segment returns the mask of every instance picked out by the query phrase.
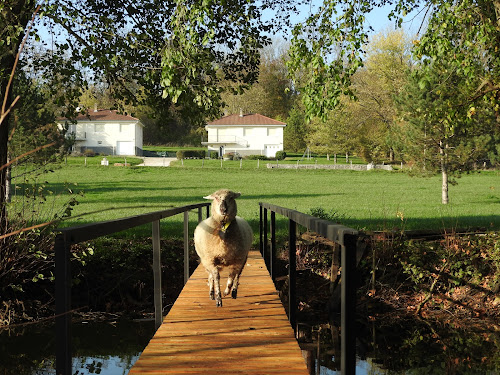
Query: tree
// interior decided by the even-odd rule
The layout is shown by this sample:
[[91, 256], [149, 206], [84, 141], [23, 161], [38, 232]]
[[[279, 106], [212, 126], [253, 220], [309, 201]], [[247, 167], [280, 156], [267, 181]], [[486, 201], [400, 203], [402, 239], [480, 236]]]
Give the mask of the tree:
[[466, 79], [474, 80], [476, 72], [471, 68], [477, 60], [481, 59], [485, 67], [481, 79], [468, 94], [471, 103], [479, 98], [486, 97], [495, 109], [497, 120], [500, 122], [500, 37], [500, 0], [485, 1], [481, 0], [428, 0], [325, 0], [307, 20], [294, 28], [290, 56], [289, 66], [292, 76], [302, 70], [310, 71], [310, 77], [297, 87], [301, 93], [308, 117], [326, 117], [328, 110], [339, 104], [341, 95], [354, 95], [351, 85], [352, 76], [363, 64], [364, 49], [368, 38], [368, 29], [363, 26], [366, 14], [378, 7], [392, 4], [394, 8], [389, 16], [400, 26], [404, 15], [421, 8], [430, 15], [427, 28], [421, 39], [416, 44], [415, 52], [419, 59], [447, 58], [450, 62], [450, 67]]
[[[155, 115], [164, 118], [170, 115], [173, 108], [183, 118], [197, 124], [219, 114], [221, 82], [236, 82], [242, 87], [252, 83], [257, 77], [260, 50], [269, 40], [260, 33], [267, 28], [259, 22], [260, 11], [252, 1], [232, 0], [221, 4], [214, 2], [144, 0], [140, 2], [122, 2], [94, 0], [67, 2], [50, 0], [43, 3], [40, 20], [45, 27], [55, 31], [50, 44], [39, 54], [32, 54], [26, 59], [26, 69], [42, 82], [52, 81], [46, 85], [50, 90], [50, 97], [54, 98], [62, 116], [70, 118], [74, 116], [80, 94], [87, 84], [83, 73], [89, 73], [94, 81], [103, 81], [111, 88], [113, 97], [124, 104], [144, 103], [155, 109]], [[13, 103], [7, 87], [23, 35], [35, 9], [36, 1], [21, 1], [5, 0], [0, 5], [0, 87], [5, 103]], [[10, 119], [4, 103], [2, 110], [2, 121], [0, 125], [0, 172], [0, 233], [4, 233], [6, 226], [6, 172]], [[36, 30], [31, 41], [39, 39]]]
[[365, 160], [370, 162], [375, 159], [389, 159], [394, 162], [394, 152], [391, 141], [396, 115], [396, 108], [393, 97], [399, 93], [406, 82], [407, 72], [411, 65], [411, 56], [409, 39], [402, 30], [380, 32], [371, 38], [367, 48], [366, 58], [364, 62], [364, 67], [358, 70], [352, 79], [354, 90], [357, 96], [357, 100], [350, 103], [348, 109], [353, 112], [353, 117], [357, 123], [363, 123], [363, 136], [359, 138], [358, 150]]
[[[398, 98], [399, 105], [403, 112], [403, 118], [406, 122], [402, 124], [403, 150], [405, 157], [420, 169], [429, 172], [439, 171], [442, 176], [442, 204], [449, 203], [448, 187], [452, 174], [457, 174], [470, 168], [477, 159], [477, 154], [485, 151], [478, 148], [479, 140], [485, 140], [485, 136], [493, 130], [495, 121], [492, 110], [481, 109], [480, 114], [476, 108], [469, 108], [467, 104], [470, 83], [475, 86], [475, 82], [467, 82], [450, 67], [447, 61], [442, 60], [427, 64], [414, 71], [404, 91]], [[488, 142], [480, 147], [488, 147]]]
[[249, 89], [242, 93], [236, 93], [228, 92], [222, 96], [225, 106], [226, 112], [231, 113], [239, 113], [240, 109], [247, 113], [259, 113], [272, 118], [284, 120], [288, 117], [289, 112], [297, 98], [297, 94], [292, 85], [285, 62], [288, 51], [286, 46], [280, 44], [276, 39], [273, 44], [265, 48], [261, 52], [261, 60], [258, 79]]
[[292, 108], [286, 120], [286, 126], [284, 130], [284, 149], [287, 151], [296, 152], [300, 152], [305, 150], [307, 146], [305, 139], [306, 131], [306, 123], [304, 113], [302, 109], [296, 108]]

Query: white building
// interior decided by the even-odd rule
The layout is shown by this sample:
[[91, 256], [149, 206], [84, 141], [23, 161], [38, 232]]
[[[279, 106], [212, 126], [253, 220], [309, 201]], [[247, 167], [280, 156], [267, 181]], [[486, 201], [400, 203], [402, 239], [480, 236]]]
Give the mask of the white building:
[[274, 157], [277, 151], [283, 151], [283, 131], [286, 124], [259, 114], [235, 114], [223, 117], [220, 119], [210, 122], [205, 126], [208, 133], [208, 139], [201, 144], [208, 146], [208, 151], [217, 151], [220, 157], [226, 153], [235, 152], [241, 155], [264, 155], [268, 157]]
[[[123, 115], [114, 110], [95, 110], [79, 115], [76, 119], [76, 124], [69, 123], [67, 134], [68, 137], [75, 136], [75, 142], [73, 146], [73, 151], [84, 153], [86, 150], [90, 149], [97, 153], [108, 155], [134, 155], [141, 156], [143, 152], [143, 131], [144, 125], [137, 118], [127, 115]], [[60, 119], [58, 122], [61, 126], [66, 122]]]

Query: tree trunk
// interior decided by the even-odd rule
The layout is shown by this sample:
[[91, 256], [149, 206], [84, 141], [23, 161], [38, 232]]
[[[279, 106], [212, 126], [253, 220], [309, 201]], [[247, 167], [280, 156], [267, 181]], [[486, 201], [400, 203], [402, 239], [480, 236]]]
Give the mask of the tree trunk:
[[[7, 211], [6, 207], [7, 199], [7, 168], [3, 168], [0, 172], [0, 235], [6, 233], [7, 227]], [[9, 134], [8, 129], [9, 116], [8, 114], [0, 125], [0, 167], [6, 165], [8, 161], [8, 138]], [[0, 88], [1, 92], [0, 99], [3, 101], [8, 80], [8, 76], [0, 81]], [[11, 96], [7, 93], [7, 105], [9, 105]], [[4, 67], [4, 62], [8, 58], [4, 58], [1, 62]]]
[[448, 189], [448, 167], [447, 156], [448, 158], [447, 150], [448, 146], [447, 144], [443, 144], [443, 141], [440, 141], [440, 153], [441, 157], [440, 157], [442, 180], [442, 204], [449, 204]]

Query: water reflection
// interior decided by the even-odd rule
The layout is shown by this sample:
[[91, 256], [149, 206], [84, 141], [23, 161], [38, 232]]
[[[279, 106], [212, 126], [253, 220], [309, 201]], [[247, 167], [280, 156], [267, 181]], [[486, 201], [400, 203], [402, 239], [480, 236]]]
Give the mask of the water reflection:
[[[154, 333], [154, 322], [150, 321], [114, 321], [110, 322], [73, 324], [72, 328], [73, 336], [73, 355], [72, 366], [74, 375], [90, 374], [113, 375], [127, 374]], [[39, 324], [19, 327], [8, 330], [0, 330], [0, 375], [44, 375], [55, 374], [55, 329], [53, 325], [44, 325]]]
[[[500, 374], [500, 331], [494, 330], [469, 329], [471, 327], [460, 327], [429, 322], [424, 320], [406, 319], [389, 322], [358, 322], [357, 361], [356, 374], [368, 374], [372, 375], [387, 374], [401, 375], [406, 374], [435, 374], [444, 375], [467, 374]], [[310, 327], [302, 327], [301, 340], [300, 344], [311, 374], [340, 374], [340, 331], [335, 325], [326, 324]]]
[[[500, 373], [500, 332], [441, 324], [431, 324], [427, 321], [415, 319], [400, 320], [396, 321], [357, 321], [357, 350], [358, 356], [356, 374], [384, 375], [429, 374], [449, 375], [462, 374], [470, 375], [481, 374], [491, 375]], [[126, 375], [154, 333], [154, 321], [143, 322], [117, 321], [117, 322], [73, 324], [73, 374]], [[45, 325], [33, 325], [0, 331], [0, 375], [54, 375], [54, 356], [55, 350], [54, 327]], [[340, 331], [333, 323], [311, 326], [301, 325], [300, 344], [311, 374], [331, 375], [340, 373]]]

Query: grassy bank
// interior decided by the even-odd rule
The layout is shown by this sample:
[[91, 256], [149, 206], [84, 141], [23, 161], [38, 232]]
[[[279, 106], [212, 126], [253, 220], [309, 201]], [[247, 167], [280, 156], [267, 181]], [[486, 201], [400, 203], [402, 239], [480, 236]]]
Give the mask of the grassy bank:
[[[97, 163], [84, 166], [72, 161], [51, 173], [44, 176], [45, 188], [53, 191], [45, 206], [63, 204], [67, 183], [73, 184], [71, 188], [73, 193], [82, 192], [82, 196], [77, 197], [79, 204], [74, 207], [72, 217], [63, 224], [68, 226], [129, 216], [203, 201], [202, 197], [217, 189], [224, 187], [241, 192], [243, 196], [238, 200], [239, 214], [250, 221], [254, 229], [258, 227], [258, 202], [263, 201], [305, 212], [312, 208], [321, 207], [346, 225], [361, 229], [432, 229], [466, 227], [483, 227], [499, 229], [500, 177], [498, 172], [492, 171], [465, 175], [450, 190], [450, 204], [446, 206], [441, 205], [440, 177], [424, 178], [411, 177], [402, 172], [370, 171], [366, 172], [321, 170], [273, 170], [265, 168], [263, 164], [257, 170], [257, 161], [245, 161], [241, 170], [239, 161], [224, 161], [222, 169], [219, 161], [206, 161], [202, 168], [200, 160], [186, 160], [183, 167], [179, 161], [172, 167], [104, 167]], [[165, 220], [164, 226], [175, 231], [180, 227], [181, 217]], [[13, 180], [13, 186], [21, 183]], [[193, 224], [197, 215], [192, 215]]]

